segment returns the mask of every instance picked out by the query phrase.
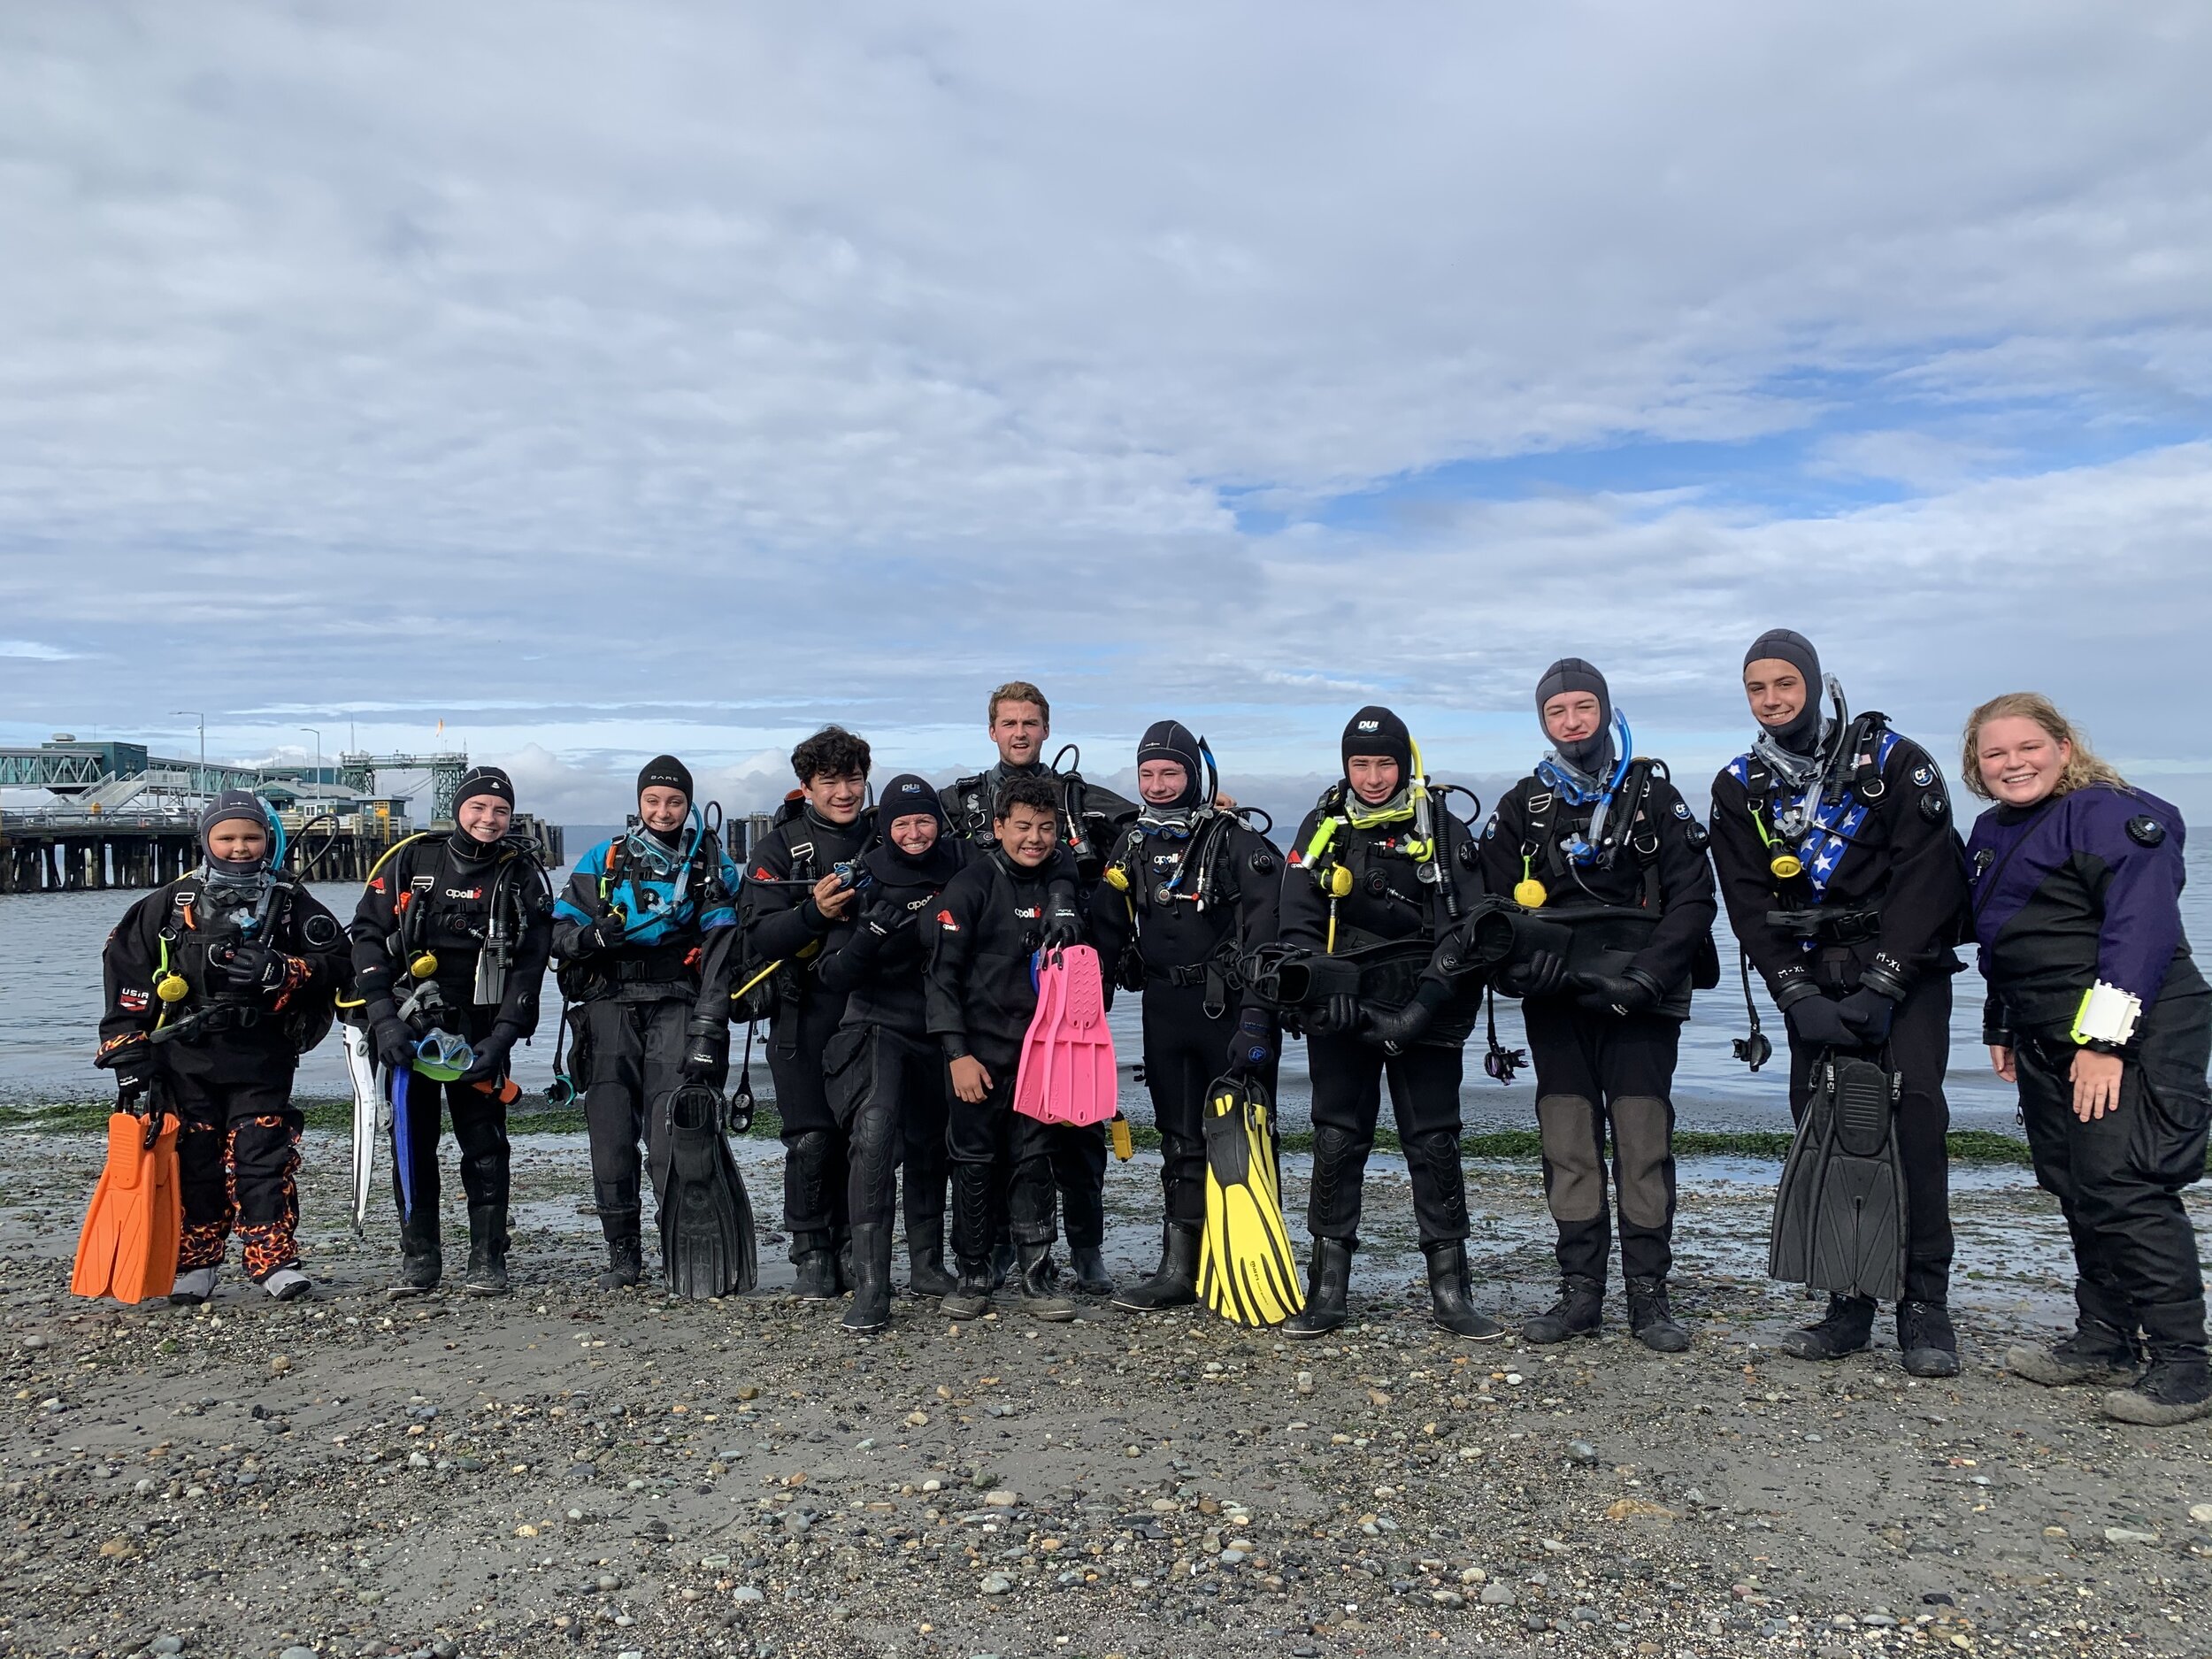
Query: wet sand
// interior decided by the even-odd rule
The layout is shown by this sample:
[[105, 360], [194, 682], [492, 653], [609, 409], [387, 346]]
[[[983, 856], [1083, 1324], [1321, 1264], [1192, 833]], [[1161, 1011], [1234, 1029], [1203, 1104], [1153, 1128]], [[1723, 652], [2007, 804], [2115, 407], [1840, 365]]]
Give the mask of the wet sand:
[[[1318, 1345], [1233, 1329], [1198, 1311], [1136, 1319], [1089, 1303], [1076, 1325], [1040, 1325], [1011, 1307], [964, 1326], [901, 1297], [890, 1333], [860, 1342], [836, 1328], [841, 1308], [793, 1301], [781, 1240], [764, 1238], [764, 1290], [718, 1305], [589, 1288], [600, 1256], [580, 1136], [518, 1136], [515, 1294], [385, 1303], [396, 1225], [380, 1210], [360, 1242], [344, 1224], [344, 1139], [311, 1133], [303, 1233], [316, 1298], [282, 1306], [230, 1273], [209, 1308], [125, 1310], [67, 1295], [68, 1256], [103, 1147], [96, 1135], [1, 1133], [0, 1653], [282, 1655], [1049, 1655], [1627, 1654], [2203, 1651], [2212, 1567], [2212, 1424], [2155, 1432], [2106, 1425], [2087, 1392], [2038, 1390], [1999, 1369], [2008, 1341], [2050, 1338], [2071, 1320], [2062, 1228], [2016, 1168], [1961, 1170], [1955, 1301], [1968, 1370], [1950, 1384], [1905, 1379], [1884, 1321], [1874, 1353], [1822, 1368], [1787, 1362], [1767, 1345], [1810, 1306], [1762, 1276], [1773, 1164], [1711, 1159], [1685, 1164], [1675, 1305], [1696, 1339], [1687, 1356], [1653, 1356], [1625, 1338], [1617, 1285], [1605, 1337], [1556, 1350], [1463, 1343], [1428, 1325], [1402, 1164], [1379, 1154], [1370, 1171], [1353, 1327]], [[1549, 1228], [1533, 1164], [1471, 1164], [1474, 1260], [1486, 1307], [1517, 1317], [1550, 1299]], [[1148, 1271], [1156, 1248], [1157, 1162], [1143, 1155], [1110, 1176], [1110, 1263], [1125, 1278]], [[741, 1156], [764, 1227], [780, 1213], [779, 1148], [754, 1140]], [[461, 1227], [449, 1151], [448, 1239]], [[1305, 1160], [1285, 1170], [1297, 1216]]]

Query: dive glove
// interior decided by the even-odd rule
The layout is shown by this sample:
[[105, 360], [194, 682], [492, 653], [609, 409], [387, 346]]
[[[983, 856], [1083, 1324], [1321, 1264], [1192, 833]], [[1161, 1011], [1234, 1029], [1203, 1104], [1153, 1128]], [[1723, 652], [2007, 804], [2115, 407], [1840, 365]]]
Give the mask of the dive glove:
[[1083, 942], [1083, 921], [1073, 885], [1066, 882], [1053, 882], [1048, 888], [1043, 919], [1042, 947], [1048, 951], [1062, 950]]
[[1824, 995], [1814, 995], [1791, 1002], [1784, 1012], [1791, 1033], [1799, 1041], [1810, 1046], [1857, 1048], [1862, 1040], [1843, 1020], [1839, 1004]]
[[865, 954], [872, 954], [879, 949], [894, 932], [913, 918], [913, 913], [902, 902], [887, 899], [879, 899], [862, 913], [849, 948], [858, 948]]
[[726, 1077], [730, 1040], [726, 1021], [717, 1029], [715, 1022], [695, 1018], [687, 1026], [686, 1048], [681, 1069], [685, 1082], [718, 1087]]
[[625, 942], [627, 930], [624, 918], [618, 915], [609, 915], [580, 929], [575, 941], [578, 954], [595, 954], [617, 949]]
[[1367, 1040], [1379, 1044], [1387, 1053], [1394, 1055], [1420, 1039], [1427, 1031], [1433, 1019], [1434, 1009], [1418, 997], [1397, 1009], [1385, 1009], [1362, 1003], [1363, 1028], [1360, 1034]]
[[1577, 1001], [1583, 1008], [1599, 1010], [1609, 1010], [1623, 1017], [1651, 1011], [1663, 1000], [1662, 987], [1648, 972], [1632, 965], [1617, 976], [1588, 971], [1573, 975], [1573, 983], [1582, 991]]
[[494, 1081], [504, 1072], [507, 1060], [518, 1034], [511, 1025], [502, 1023], [495, 1025], [488, 1034], [472, 1046], [473, 1064], [460, 1075], [458, 1081], [470, 1084]]
[[1229, 1069], [1231, 1075], [1242, 1080], [1257, 1075], [1275, 1058], [1278, 1040], [1271, 1022], [1264, 1011], [1256, 1007], [1247, 1007], [1240, 1013], [1237, 1031], [1233, 1033], [1229, 1046]]
[[1566, 957], [1560, 952], [1539, 948], [1524, 961], [1511, 964], [1500, 977], [1499, 988], [1509, 995], [1523, 997], [1548, 995], [1558, 990], [1567, 976]]
[[220, 987], [235, 992], [257, 992], [265, 995], [281, 989], [288, 979], [289, 966], [285, 956], [260, 944], [241, 941], [219, 954], [211, 951], [208, 960], [209, 975]]
[[377, 1018], [371, 1032], [377, 1062], [388, 1070], [395, 1071], [411, 1068], [416, 1055], [415, 1041], [406, 1024], [395, 1015]]
[[1864, 1045], [1876, 1046], [1886, 1041], [1897, 1005], [1896, 1000], [1864, 984], [1834, 1006], [1841, 1021]]
[[1355, 993], [1338, 992], [1329, 995], [1307, 1018], [1308, 1029], [1311, 1033], [1327, 1036], [1352, 1036], [1361, 1034], [1364, 1025], [1366, 1010]]

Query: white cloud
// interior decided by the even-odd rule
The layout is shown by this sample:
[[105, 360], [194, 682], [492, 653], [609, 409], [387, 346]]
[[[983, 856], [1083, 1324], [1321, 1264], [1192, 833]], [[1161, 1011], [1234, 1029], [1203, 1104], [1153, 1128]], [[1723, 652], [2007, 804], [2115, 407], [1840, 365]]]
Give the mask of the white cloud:
[[[1520, 753], [1525, 685], [1553, 655], [1600, 655], [1683, 740], [1729, 729], [1735, 641], [1772, 619], [1797, 619], [1875, 696], [1936, 726], [2024, 667], [2168, 759], [2212, 760], [2185, 707], [2204, 613], [2204, 411], [2212, 383], [2211, 15], [2181, 4], [2108, 15], [2054, 4], [1818, 10], [1565, 5], [1522, 15], [1409, 6], [1392, 17], [1255, 4], [1137, 12], [983, 4], [848, 14], [680, 5], [480, 7], [352, 10], [30, 8], [0, 16], [0, 524], [18, 628], [52, 655], [0, 652], [0, 687], [16, 720], [148, 731], [179, 701], [211, 704], [211, 744], [244, 753], [350, 718], [377, 747], [425, 742], [437, 717], [476, 753], [555, 755], [547, 790], [620, 788], [637, 756], [673, 746], [742, 780], [828, 718], [887, 736], [886, 760], [941, 771], [979, 759], [981, 692], [1014, 672], [1043, 678], [1095, 769], [1157, 712], [1183, 712], [1272, 772], [1329, 754], [1348, 700], [1405, 699], [1484, 767]], [[1342, 493], [1569, 447], [1594, 487], [1500, 502], [1441, 491], [1371, 531], [1325, 511]], [[1740, 442], [1770, 458], [1752, 491], [1642, 487], [1629, 451], [1678, 440]], [[1832, 500], [1834, 480], [1876, 476], [1924, 495], [1876, 509]], [[1240, 527], [1229, 502], [1324, 518], [1274, 534]], [[2023, 419], [2093, 437], [2096, 465], [2016, 430]]]

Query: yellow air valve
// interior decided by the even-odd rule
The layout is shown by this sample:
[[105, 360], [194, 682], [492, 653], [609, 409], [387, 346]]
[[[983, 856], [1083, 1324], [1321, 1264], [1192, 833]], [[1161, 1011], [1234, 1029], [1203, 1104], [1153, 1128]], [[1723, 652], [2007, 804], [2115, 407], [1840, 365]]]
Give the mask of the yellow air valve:
[[437, 972], [438, 960], [433, 953], [425, 951], [410, 962], [409, 970], [411, 976], [419, 980], [428, 979]]
[[1547, 902], [1548, 895], [1546, 886], [1540, 880], [1529, 876], [1517, 882], [1512, 891], [1512, 898], [1515, 903], [1532, 910], [1540, 909]]
[[173, 1004], [185, 999], [189, 994], [189, 985], [181, 974], [172, 972], [162, 976], [156, 981], [155, 993], [158, 999], [165, 1003]]
[[1340, 864], [1333, 866], [1324, 882], [1324, 889], [1329, 897], [1340, 899], [1350, 895], [1353, 886], [1353, 876], [1348, 867]]
[[1130, 886], [1129, 878], [1124, 870], [1118, 864], [1110, 866], [1106, 869], [1103, 878], [1107, 884], [1118, 892], [1126, 892]]
[[1804, 866], [1801, 859], [1793, 852], [1783, 849], [1775, 851], [1770, 858], [1770, 872], [1777, 879], [1790, 879], [1803, 874]]

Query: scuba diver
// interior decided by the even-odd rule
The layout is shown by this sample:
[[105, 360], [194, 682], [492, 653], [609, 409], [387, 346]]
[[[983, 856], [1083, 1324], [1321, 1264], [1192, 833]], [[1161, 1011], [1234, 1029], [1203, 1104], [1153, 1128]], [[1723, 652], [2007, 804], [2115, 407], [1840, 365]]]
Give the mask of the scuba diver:
[[884, 839], [864, 856], [853, 890], [861, 908], [843, 942], [822, 955], [816, 971], [821, 994], [841, 1003], [842, 1018], [825, 1052], [828, 1096], [845, 1144], [849, 1171], [845, 1204], [851, 1227], [853, 1295], [842, 1325], [856, 1333], [879, 1330], [889, 1323], [891, 1240], [897, 1167], [903, 1160], [905, 1227], [911, 1294], [941, 1299], [956, 1290], [943, 1258], [949, 1087], [946, 1060], [928, 1026], [924, 983], [926, 932], [935, 900], [972, 856], [966, 843], [949, 832], [936, 790], [918, 776], [902, 773], [885, 787], [876, 813]]
[[[943, 792], [946, 816], [956, 833], [987, 854], [996, 843], [998, 792], [1016, 779], [1043, 780], [1056, 790], [1060, 833], [1081, 893], [1087, 894], [1103, 876], [1107, 849], [1118, 830], [1135, 819], [1138, 807], [1112, 791], [1086, 780], [1079, 770], [1063, 771], [1041, 759], [1050, 733], [1048, 703], [1035, 684], [1016, 680], [994, 689], [987, 703], [987, 730], [1000, 759], [986, 772], [960, 779]], [[1110, 1295], [1115, 1287], [1103, 1263], [1103, 1190], [1108, 1156], [1106, 1132], [1102, 1127], [1053, 1125], [1048, 1131], [1054, 1179], [1064, 1218], [1076, 1289], [1087, 1295]], [[1002, 1278], [1011, 1245], [1002, 1239], [999, 1271]]]
[[1201, 1233], [1206, 1220], [1207, 1151], [1202, 1114], [1212, 1084], [1224, 1074], [1257, 1080], [1273, 1102], [1280, 1030], [1273, 1011], [1245, 995], [1236, 967], [1243, 955], [1276, 940], [1283, 858], [1273, 844], [1230, 810], [1220, 809], [1213, 760], [1202, 740], [1177, 720], [1160, 720], [1147, 729], [1137, 748], [1137, 775], [1142, 803], [1136, 822], [1112, 842], [1103, 881], [1092, 891], [1091, 917], [1104, 961], [1121, 964], [1120, 984], [1142, 993], [1144, 1068], [1162, 1141], [1164, 1218], [1161, 1262], [1154, 1275], [1115, 1294], [1113, 1306], [1138, 1312], [1187, 1306], [1196, 1301]]
[[[648, 762], [638, 775], [636, 826], [591, 849], [579, 860], [555, 908], [552, 941], [572, 1046], [570, 1063], [582, 1080], [595, 1198], [610, 1263], [595, 1282], [604, 1290], [636, 1286], [642, 1275], [640, 1141], [657, 1151], [657, 1104], [684, 1079], [684, 1068], [701, 1046], [689, 1031], [702, 990], [701, 965], [710, 935], [736, 925], [733, 897], [741, 876], [703, 813], [692, 805], [693, 778], [682, 762], [664, 754]], [[727, 1056], [726, 997], [718, 1008], [722, 1051]]]
[[2199, 1242], [2180, 1194], [2205, 1174], [2212, 995], [2185, 936], [2178, 900], [2185, 880], [2185, 826], [2175, 807], [2124, 783], [2045, 696], [2011, 693], [1977, 708], [1966, 726], [1963, 764], [1968, 788], [1996, 803], [1976, 822], [1969, 845], [1975, 928], [1988, 994], [1983, 1032], [1997, 1074], [2016, 1085], [2039, 1186], [2058, 1198], [2075, 1248], [2078, 1320], [2075, 1333], [2050, 1348], [2013, 1348], [2007, 1368], [2045, 1386], [2106, 1382], [2105, 1415], [2123, 1422], [2166, 1426], [2212, 1414]]
[[993, 1237], [1001, 1202], [1017, 1254], [1016, 1280], [1023, 1310], [1044, 1321], [1072, 1319], [1072, 1302], [1053, 1292], [1050, 1256], [1055, 1227], [1048, 1125], [1013, 1110], [1018, 1057], [1038, 1002], [1034, 966], [1038, 953], [1087, 942], [1072, 860], [1060, 842], [1058, 788], [1046, 777], [1009, 779], [995, 795], [997, 837], [992, 851], [972, 860], [946, 885], [925, 933], [926, 1024], [947, 1067], [954, 1097], [949, 1105], [948, 1148], [952, 1174], [953, 1235], [959, 1281], [941, 1309], [955, 1320], [981, 1317], [991, 1305]]
[[856, 864], [876, 841], [876, 816], [866, 805], [871, 751], [865, 740], [832, 725], [800, 742], [790, 757], [801, 789], [780, 809], [774, 826], [751, 851], [740, 895], [741, 930], [735, 952], [745, 957], [745, 981], [780, 963], [747, 1004], [749, 1013], [772, 1007], [768, 1052], [785, 1148], [784, 1210], [798, 1295], [803, 1300], [833, 1300], [849, 1288], [842, 1263], [849, 1240], [847, 1133], [831, 1105], [825, 1076], [825, 1051], [844, 1013], [845, 994], [820, 983], [818, 965], [852, 934], [863, 898], [852, 878]]
[[1504, 1327], [1473, 1307], [1465, 1240], [1469, 1233], [1463, 1171], [1460, 1162], [1462, 1046], [1475, 1020], [1479, 989], [1448, 970], [1448, 951], [1465, 913], [1483, 894], [1478, 849], [1465, 824], [1449, 812], [1425, 775], [1405, 723], [1390, 710], [1370, 705], [1348, 721], [1340, 744], [1343, 773], [1303, 819], [1293, 846], [1279, 901], [1281, 944], [1354, 964], [1357, 988], [1333, 991], [1319, 1010], [1302, 1012], [1313, 1094], [1314, 1153], [1309, 1216], [1314, 1253], [1305, 1308], [1281, 1326], [1286, 1336], [1314, 1339], [1342, 1326], [1361, 1206], [1361, 1185], [1386, 1080], [1407, 1164], [1436, 1324], [1475, 1340], [1502, 1337]]
[[1559, 926], [1559, 938], [1506, 964], [1493, 983], [1520, 1000], [1536, 1076], [1545, 1192], [1556, 1227], [1561, 1294], [1552, 1309], [1523, 1324], [1523, 1340], [1541, 1345], [1599, 1333], [1609, 1251], [1605, 1154], [1609, 1135], [1631, 1334], [1655, 1352], [1682, 1352], [1690, 1342], [1667, 1297], [1676, 1193], [1671, 1092], [1682, 1023], [1689, 1016], [1692, 987], [1710, 987], [1719, 976], [1710, 931], [1717, 910], [1704, 832], [1659, 762], [1635, 757], [1626, 720], [1615, 712], [1605, 678], [1590, 662], [1570, 657], [1554, 664], [1540, 680], [1534, 701], [1550, 751], [1501, 799], [1481, 833], [1485, 885]]
[[105, 1003], [96, 1064], [115, 1074], [123, 1110], [148, 1101], [181, 1119], [176, 1150], [183, 1225], [171, 1302], [193, 1306], [211, 1298], [230, 1233], [238, 1233], [249, 1276], [279, 1301], [310, 1293], [296, 1246], [302, 1115], [290, 1100], [298, 1057], [329, 1032], [334, 998], [349, 974], [345, 934], [336, 918], [296, 880], [280, 872], [285, 850], [280, 823], [249, 790], [220, 793], [200, 816], [201, 867], [137, 900], [109, 935], [104, 952]]
[[[403, 1178], [396, 1153], [393, 1187], [401, 1217], [402, 1267], [388, 1294], [394, 1300], [426, 1294], [440, 1282], [442, 1269], [438, 1156], [441, 1094], [450, 1114], [468, 1210], [471, 1251], [462, 1286], [471, 1294], [495, 1295], [508, 1289], [510, 1148], [506, 1123], [510, 1051], [538, 1028], [541, 985], [551, 950], [552, 893], [534, 841], [510, 836], [515, 791], [507, 773], [484, 765], [462, 777], [454, 799], [455, 827], [442, 838], [422, 833], [398, 842], [373, 869], [349, 930], [355, 986], [375, 1058], [387, 1072], [410, 1072], [404, 1100], [411, 1125], [403, 1136], [395, 1122], [395, 1145], [407, 1145], [411, 1167]], [[442, 1083], [416, 1069], [419, 1045], [434, 1033], [465, 1042], [472, 1058], [458, 1076]]]
[[[1905, 1242], [1859, 1228], [1854, 1262], [1818, 1259], [1836, 1254], [1818, 1240], [1819, 1192], [1807, 1188], [1802, 1204], [1777, 1203], [1775, 1255], [1802, 1257], [1824, 1277], [1900, 1284], [1894, 1313], [1903, 1367], [1916, 1377], [1955, 1376], [1960, 1362], [1946, 1303], [1953, 1242], [1947, 1197], [1946, 1072], [1955, 955], [1968, 895], [1945, 784], [1934, 759], [1871, 710], [1853, 718], [1810, 642], [1797, 632], [1775, 628], [1756, 640], [1744, 656], [1743, 685], [1760, 732], [1751, 749], [1723, 768], [1711, 787], [1710, 840], [1720, 891], [1748, 967], [1757, 969], [1789, 1027], [1792, 1116], [1802, 1125], [1817, 1087], [1827, 1118], [1845, 1059], [1878, 1062], [1895, 1106], [1884, 1115], [1870, 1164], [1886, 1159], [1902, 1177], [1871, 1171], [1905, 1218]], [[1783, 1352], [1809, 1360], [1835, 1359], [1868, 1348], [1877, 1301], [1867, 1294], [1832, 1290], [1823, 1318], [1780, 1339]], [[1763, 1062], [1767, 1044], [1755, 1028], [1746, 1058]], [[1822, 713], [1824, 684], [1834, 712]]]

